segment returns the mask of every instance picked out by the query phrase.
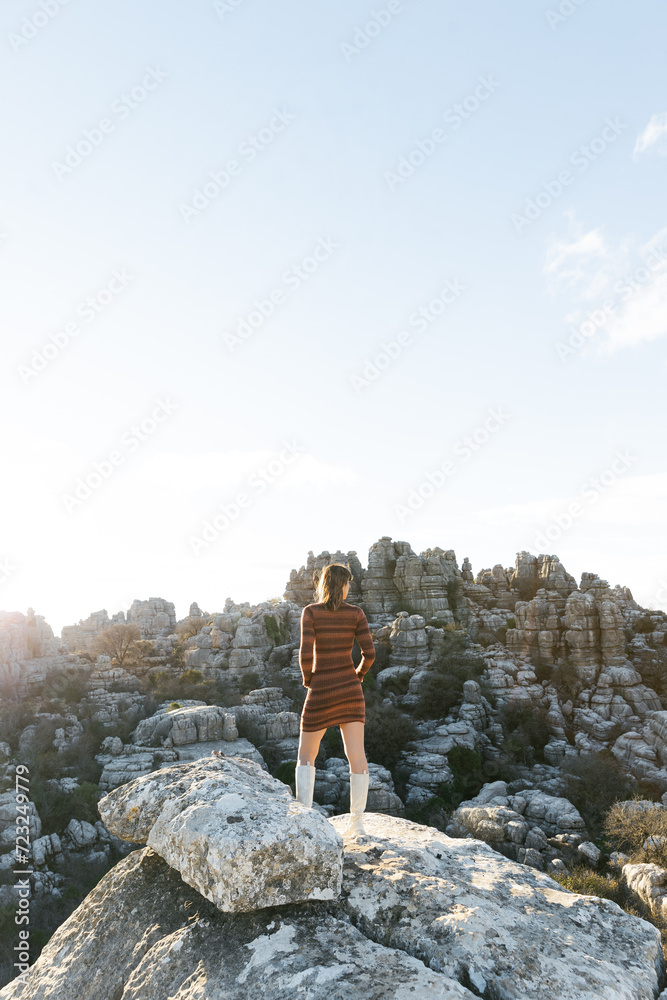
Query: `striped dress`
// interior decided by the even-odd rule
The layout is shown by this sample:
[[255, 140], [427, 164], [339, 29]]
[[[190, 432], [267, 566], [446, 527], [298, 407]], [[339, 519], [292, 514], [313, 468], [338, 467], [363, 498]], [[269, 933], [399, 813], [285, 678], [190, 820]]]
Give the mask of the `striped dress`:
[[[301, 635], [299, 659], [304, 684], [308, 689], [301, 716], [301, 729], [306, 732], [312, 732], [342, 723], [357, 721], [365, 722], [365, 701], [360, 681], [374, 662], [375, 650], [366, 617], [361, 607], [343, 602], [337, 611], [329, 611], [320, 603], [311, 603], [303, 608], [301, 619]], [[363, 654], [359, 667], [355, 670], [352, 653], [355, 636]]]

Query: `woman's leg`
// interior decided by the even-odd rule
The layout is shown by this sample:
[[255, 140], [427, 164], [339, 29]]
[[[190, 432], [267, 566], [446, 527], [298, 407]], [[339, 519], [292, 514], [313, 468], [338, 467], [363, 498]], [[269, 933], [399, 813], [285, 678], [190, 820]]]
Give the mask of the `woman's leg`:
[[309, 763], [315, 766], [315, 760], [319, 751], [319, 746], [326, 729], [311, 732], [305, 732], [300, 729], [300, 738], [298, 754], [298, 764], [303, 765]]
[[364, 749], [364, 722], [350, 722], [340, 724], [341, 731], [346, 755], [349, 762], [351, 773], [363, 773], [364, 770], [368, 770], [368, 766]]

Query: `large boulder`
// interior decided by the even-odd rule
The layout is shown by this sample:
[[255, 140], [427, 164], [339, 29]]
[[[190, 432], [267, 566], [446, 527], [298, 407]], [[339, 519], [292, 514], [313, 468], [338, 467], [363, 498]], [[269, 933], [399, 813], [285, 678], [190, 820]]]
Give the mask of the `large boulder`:
[[[568, 891], [544, 873], [507, 859], [480, 840], [451, 838], [435, 829], [398, 818], [369, 813], [364, 819], [368, 840], [352, 842], [346, 847], [344, 875], [344, 907], [356, 927], [379, 944], [400, 949], [422, 960], [426, 966], [461, 982], [480, 996], [516, 1000], [557, 997], [569, 1000], [651, 1000], [664, 983], [665, 969], [659, 929], [646, 921], [626, 913], [614, 901]], [[341, 831], [345, 817], [334, 816], [330, 822]]]
[[29, 970], [25, 987], [16, 979], [0, 991], [0, 1000], [164, 1000], [169, 996], [185, 1000], [292, 1000], [299, 997], [315, 1000], [473, 1000], [474, 994], [449, 977], [427, 968], [422, 961], [399, 950], [372, 942], [343, 916], [329, 913], [330, 903], [316, 902], [264, 908], [251, 913], [224, 914], [189, 885], [156, 853], [147, 847], [134, 851], [108, 872], [48, 941], [34, 965]]
[[323, 815], [295, 800], [289, 788], [249, 759], [224, 757], [173, 764], [114, 789], [97, 803], [105, 827], [122, 839], [147, 844], [199, 892], [222, 910], [235, 912], [305, 900], [337, 898], [341, 888], [343, 840]]

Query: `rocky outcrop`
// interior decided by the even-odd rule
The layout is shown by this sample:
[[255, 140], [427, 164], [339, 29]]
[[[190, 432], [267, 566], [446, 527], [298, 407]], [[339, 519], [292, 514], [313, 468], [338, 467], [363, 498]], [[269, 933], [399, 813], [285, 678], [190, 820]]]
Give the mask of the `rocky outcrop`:
[[0, 687], [5, 692], [16, 692], [21, 696], [27, 693], [31, 686], [41, 683], [49, 671], [71, 661], [60, 653], [60, 641], [54, 637], [52, 630], [43, 617], [35, 614], [33, 608], [28, 608], [27, 613], [0, 611]]
[[192, 765], [176, 764], [116, 789], [100, 800], [97, 807], [105, 824], [117, 837], [152, 847], [188, 883], [223, 911], [239, 912], [304, 900], [333, 899], [339, 895], [342, 876], [342, 839], [320, 813], [297, 802], [286, 785], [264, 772], [255, 762], [236, 758], [209, 758]]
[[148, 718], [140, 721], [132, 735], [134, 744], [140, 746], [165, 746], [172, 747], [204, 741], [223, 740], [230, 741], [238, 738], [235, 716], [219, 706], [202, 703], [187, 705], [183, 708], [178, 702], [171, 705], [166, 705]]
[[[348, 812], [350, 803], [350, 770], [349, 763], [346, 758], [329, 757], [322, 768], [316, 768], [314, 790], [315, 800], [322, 805], [329, 816], [336, 812]], [[393, 779], [389, 770], [372, 762], [368, 762], [369, 780], [367, 799], [367, 810], [399, 815], [404, 813], [404, 804], [395, 791]]]
[[[511, 862], [477, 839], [453, 840], [437, 831], [399, 818], [371, 815], [364, 822], [370, 842], [346, 852], [344, 874], [345, 908], [355, 925], [375, 941], [409, 952], [440, 973], [464, 983], [479, 996], [513, 998], [558, 996], [578, 1000], [606, 997], [653, 997], [665, 972], [658, 929], [625, 913], [614, 901], [572, 893], [535, 869]], [[343, 816], [330, 820], [340, 830]], [[623, 960], [632, 954], [632, 967]]]
[[80, 619], [78, 624], [63, 627], [61, 635], [62, 643], [71, 653], [86, 652], [91, 652], [97, 636], [103, 631], [114, 624], [125, 624], [125, 614], [121, 611], [110, 617], [106, 609], [94, 612], [85, 619]]
[[641, 863], [639, 864], [626, 864], [622, 866], [622, 876], [629, 889], [648, 907], [655, 917], [662, 921], [667, 920], [667, 870], [653, 863]]
[[509, 795], [507, 784], [504, 780], [487, 783], [474, 798], [461, 802], [452, 815], [446, 831], [450, 836], [464, 837], [469, 834], [486, 842], [513, 860], [544, 870], [554, 858], [563, 859], [568, 850], [579, 849], [579, 860], [597, 863], [600, 852], [590, 841], [581, 815], [566, 798], [549, 795], [538, 789], [529, 789]]
[[333, 553], [325, 550], [316, 557], [309, 550], [306, 566], [302, 565], [299, 570], [293, 569], [290, 574], [290, 578], [285, 588], [284, 597], [285, 601], [296, 604], [301, 608], [315, 600], [315, 584], [321, 570], [326, 565], [333, 562], [338, 562], [348, 566], [353, 575], [353, 579], [348, 594], [348, 600], [353, 603], [360, 598], [361, 594], [360, 582], [363, 571], [355, 550], [344, 553], [339, 550]]
[[475, 994], [401, 950], [376, 944], [353, 926], [346, 916], [329, 913], [325, 902], [304, 903], [234, 914], [223, 913], [193, 888], [150, 847], [133, 851], [108, 872], [50, 939], [28, 974], [26, 988], [16, 980], [0, 991], [0, 1000], [71, 1000], [160, 1000], [176, 995], [181, 1000], [246, 1000], [251, 996], [267, 1000], [287, 1000], [301, 993], [310, 1000], [404, 1000], [429, 997], [433, 1000], [473, 1000]]
[[[369, 811], [364, 817], [367, 839], [345, 838], [345, 815], [329, 821], [295, 801], [246, 761], [199, 769], [193, 782], [177, 771], [137, 783], [108, 797], [107, 822], [123, 833], [150, 842], [115, 864], [49, 940], [21, 986], [16, 980], [0, 991], [1, 1000], [77, 997], [81, 1000], [162, 1000], [166, 995], [188, 1000], [245, 1000], [249, 996], [283, 1000], [301, 993], [313, 1000], [402, 1000], [425, 997], [470, 1000], [474, 997], [597, 1000], [601, 997], [652, 1000], [666, 981], [659, 930], [606, 899], [566, 891], [547, 875], [509, 860], [480, 840], [452, 838], [432, 828]], [[329, 898], [266, 904], [253, 883], [288, 893], [309, 850], [316, 869], [323, 859], [315, 841], [289, 836], [303, 826], [341, 848], [342, 877]], [[274, 852], [253, 853], [260, 827], [272, 829]], [[217, 858], [243, 841], [240, 870]], [[202, 876], [204, 893], [192, 884], [211, 864], [213, 877]], [[275, 818], [277, 813], [291, 817], [285, 827]], [[235, 900], [254, 907], [237, 912]]]

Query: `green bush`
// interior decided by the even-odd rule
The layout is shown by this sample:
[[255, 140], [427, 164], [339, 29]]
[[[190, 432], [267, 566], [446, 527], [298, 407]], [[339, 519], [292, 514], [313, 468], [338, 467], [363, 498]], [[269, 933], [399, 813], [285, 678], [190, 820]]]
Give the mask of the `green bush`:
[[252, 671], [248, 671], [242, 675], [239, 684], [239, 689], [242, 694], [247, 694], [249, 691], [257, 689], [261, 686], [261, 679], [258, 673]]
[[292, 786], [295, 785], [295, 770], [297, 761], [288, 761], [280, 764], [276, 769], [274, 775], [277, 779], [288, 785]]
[[502, 748], [508, 758], [512, 761], [530, 766], [537, 762], [545, 763], [544, 749], [550, 738], [550, 732], [548, 726], [548, 710], [542, 705], [535, 705], [517, 701], [511, 701], [502, 703], [499, 713], [499, 721], [503, 730]]
[[289, 637], [289, 626], [287, 620], [277, 620], [275, 615], [265, 614], [264, 619], [265, 627], [268, 635], [275, 644], [279, 646], [285, 644]]
[[483, 770], [482, 756], [476, 751], [466, 747], [454, 746], [447, 756], [448, 762], [453, 775], [453, 783], [442, 783], [438, 790], [438, 795], [448, 810], [456, 809], [460, 802], [474, 797], [490, 779]]
[[574, 701], [585, 685], [583, 680], [580, 676], [577, 668], [570, 660], [563, 660], [554, 667], [551, 673], [550, 680], [558, 693], [561, 702], [565, 702], [569, 700]]
[[437, 658], [432, 665], [433, 669], [428, 673], [422, 682], [419, 700], [413, 710], [415, 717], [422, 719], [438, 719], [446, 717], [455, 706], [461, 703], [463, 695], [463, 685], [466, 680], [471, 679], [479, 680], [485, 668], [484, 657], [468, 653], [468, 637], [463, 630], [456, 628], [444, 628], [444, 644]]
[[56, 833], [61, 836], [70, 820], [74, 818], [94, 825], [100, 818], [97, 803], [103, 794], [96, 783], [83, 780], [76, 789], [68, 793], [47, 788], [43, 780], [31, 786], [30, 794], [42, 821], [42, 835]]
[[442, 831], [444, 831], [449, 820], [447, 812], [448, 807], [446, 802], [441, 796], [433, 796], [420, 806], [406, 807], [405, 818], [413, 822], [433, 827]]
[[392, 705], [383, 703], [378, 700], [368, 699], [366, 705], [366, 721], [364, 731], [364, 742], [367, 759], [391, 770], [397, 763], [408, 742], [416, 738], [416, 727], [413, 719]]
[[595, 838], [604, 833], [604, 816], [616, 801], [630, 799], [639, 789], [636, 781], [628, 776], [610, 749], [605, 748], [600, 751], [565, 758], [559, 767], [564, 789], [563, 794], [579, 811], [591, 836]]
[[628, 900], [624, 885], [621, 879], [609, 873], [596, 872], [583, 862], [571, 868], [568, 873], [556, 871], [550, 871], [550, 876], [562, 886], [570, 891], [584, 895], [591, 895], [612, 900], [622, 907]]

